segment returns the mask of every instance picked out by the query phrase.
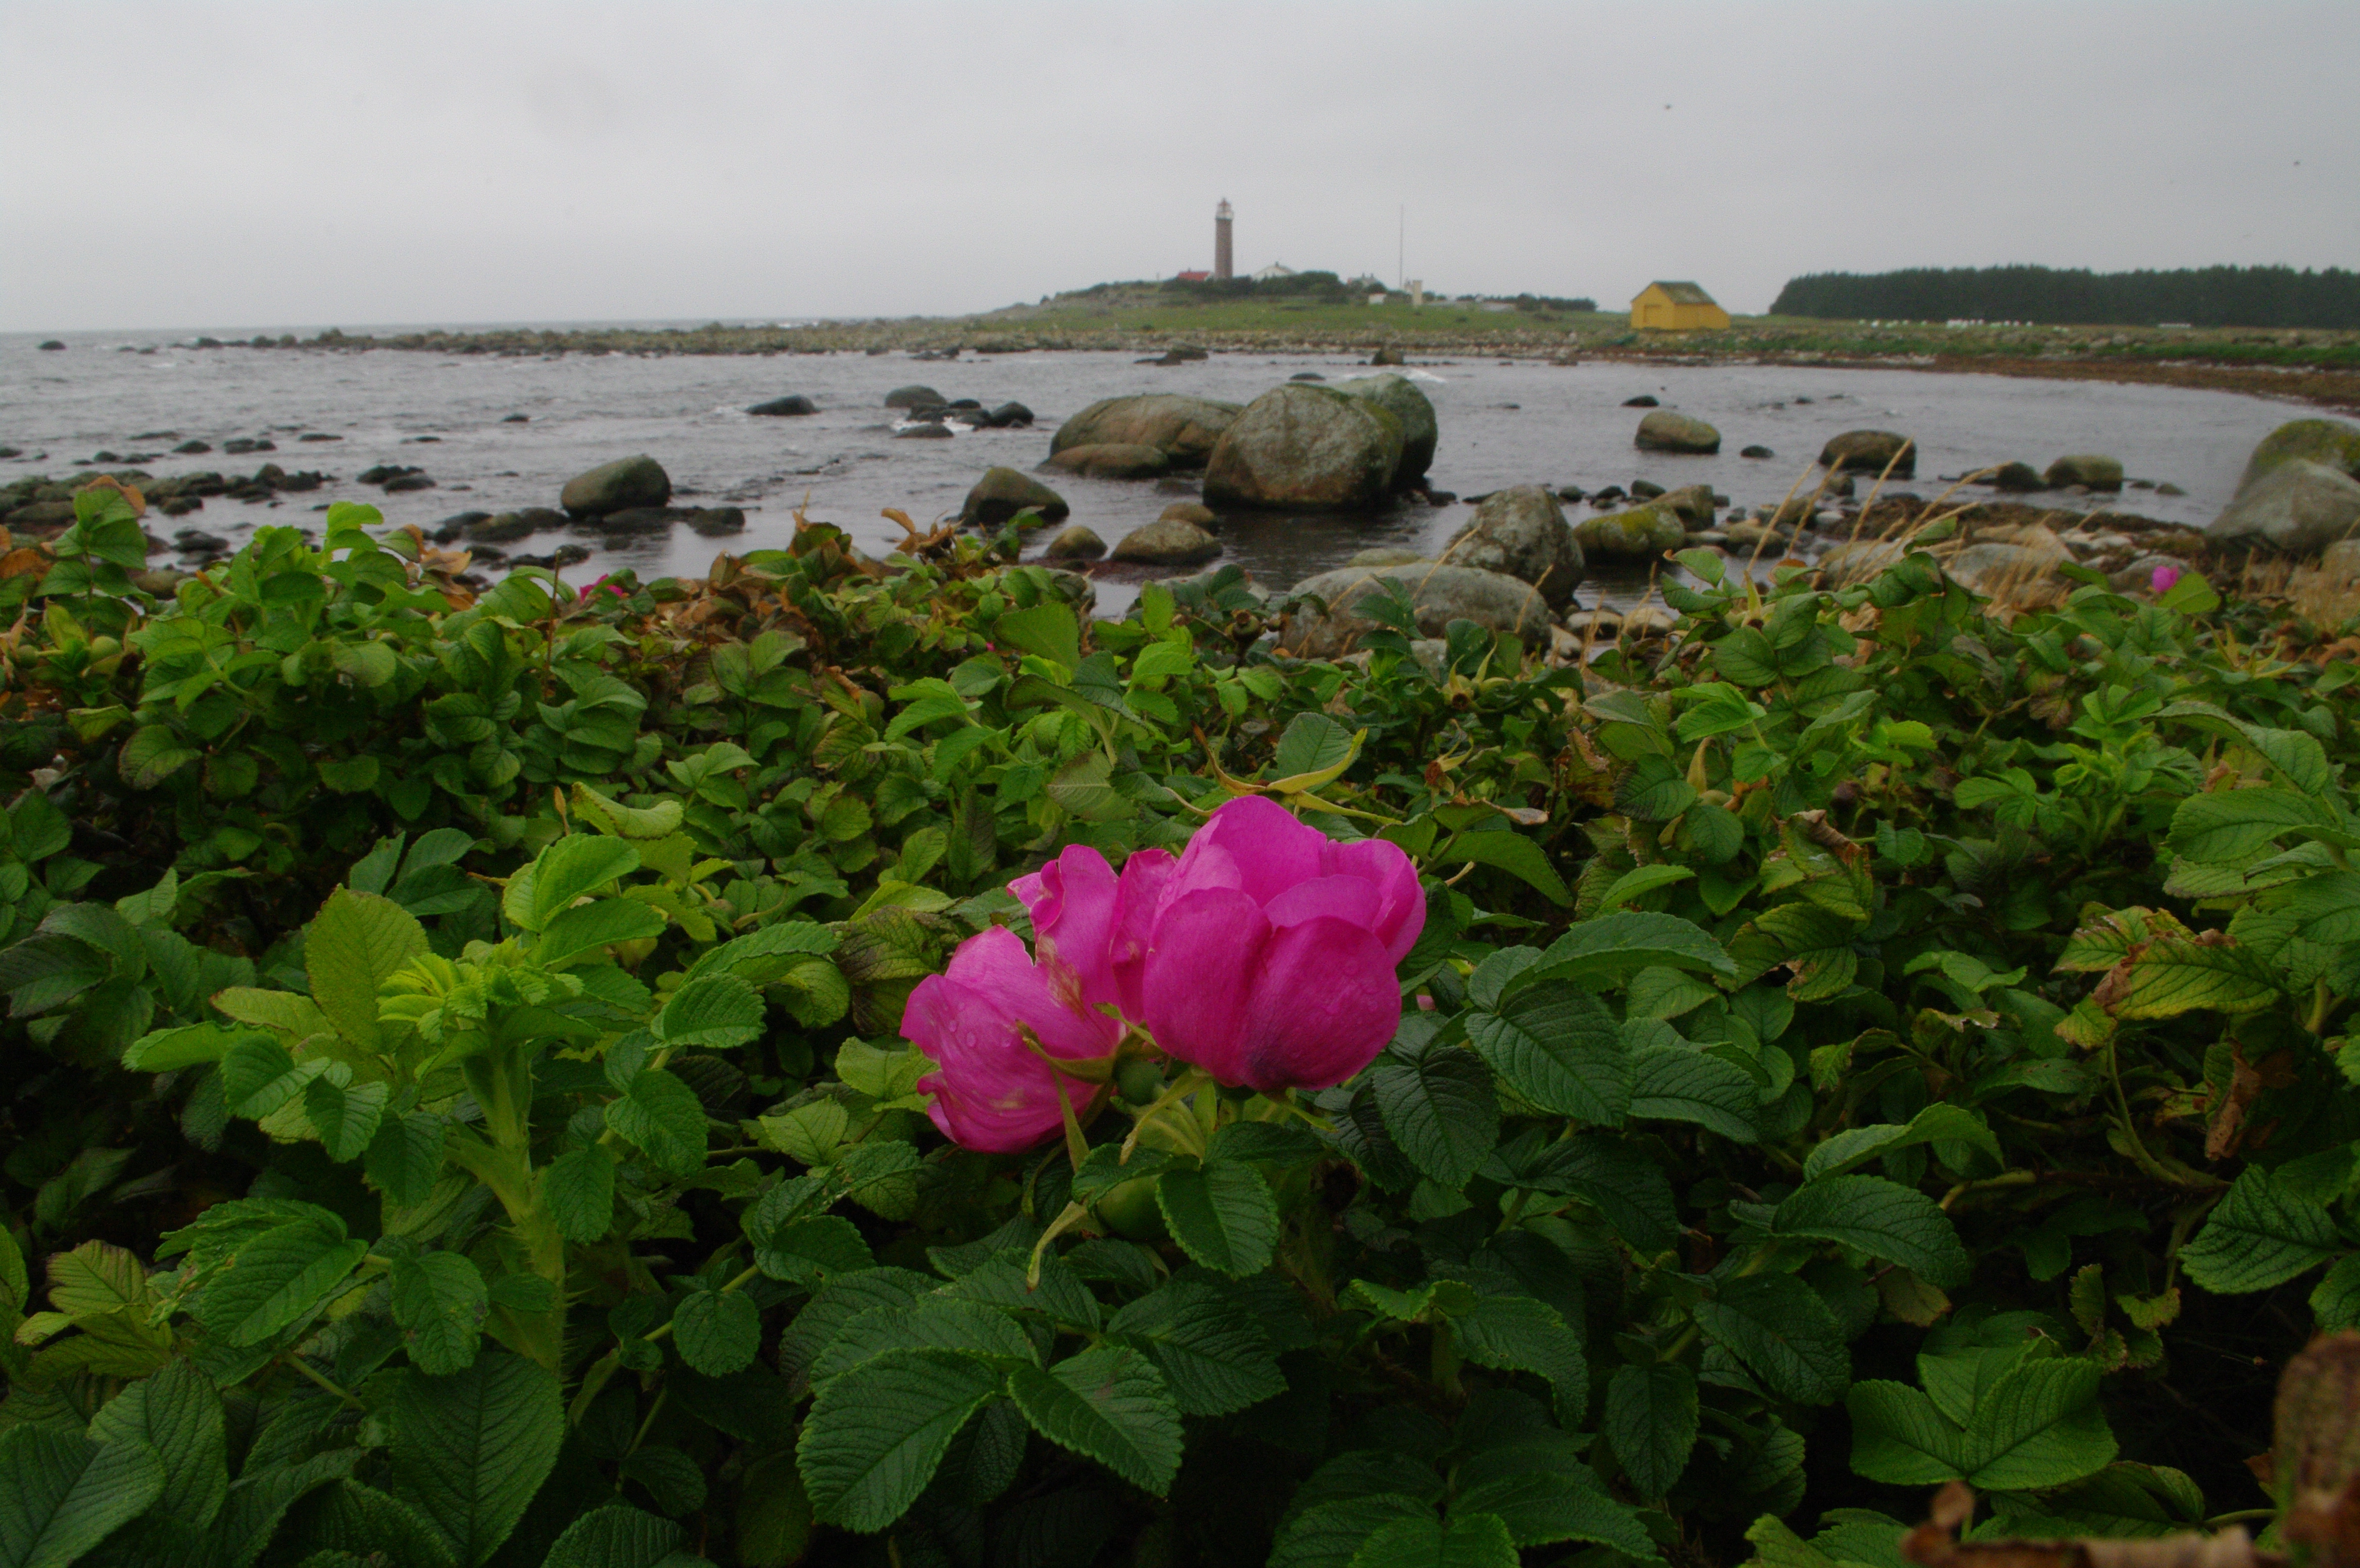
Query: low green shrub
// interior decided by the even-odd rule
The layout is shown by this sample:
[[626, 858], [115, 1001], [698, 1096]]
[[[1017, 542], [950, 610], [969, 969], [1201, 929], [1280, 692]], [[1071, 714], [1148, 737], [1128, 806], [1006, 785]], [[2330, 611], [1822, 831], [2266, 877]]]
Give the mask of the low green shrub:
[[[0, 979], [9, 1228], [0, 1235], [0, 1538], [14, 1563], [266, 1564], [1390, 1564], [1768, 1560], [1892, 1568], [1928, 1486], [1963, 1478], [2012, 1534], [2151, 1534], [2270, 1505], [2242, 1463], [2266, 1447], [2270, 1372], [2315, 1331], [2360, 1323], [2352, 998], [2360, 988], [2354, 663], [2192, 576], [2152, 603], [2083, 580], [2061, 608], [2001, 623], [1921, 553], [1840, 594], [1795, 571], [1750, 586], [1697, 553], [1668, 643], [1559, 669], [1464, 622], [1422, 651], [1406, 604], [1381, 599], [1358, 666], [1279, 658], [1238, 575], [1147, 589], [1123, 621], [1086, 620], [1066, 578], [959, 539], [879, 566], [824, 526], [690, 582], [609, 580], [579, 596], [530, 571], [475, 595], [366, 508], [332, 508], [321, 540], [267, 527], [230, 562], [148, 596], [133, 498], [95, 488], [53, 550], [7, 555]], [[1138, 1041], [1039, 1148], [986, 1156], [935, 1133], [901, 1010], [964, 939], [1028, 918], [1005, 883], [1063, 849], [1176, 850], [1223, 801], [1261, 794], [1339, 840], [1382, 837], [1416, 862], [1426, 916], [1399, 971], [1404, 1024], [1357, 1078], [1316, 1092], [1224, 1090]]]

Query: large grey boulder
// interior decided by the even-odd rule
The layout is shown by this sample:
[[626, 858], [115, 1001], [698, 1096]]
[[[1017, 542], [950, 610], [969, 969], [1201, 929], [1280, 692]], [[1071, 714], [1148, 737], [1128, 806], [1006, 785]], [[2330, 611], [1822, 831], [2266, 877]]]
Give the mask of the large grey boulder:
[[1175, 467], [1203, 467], [1223, 432], [1240, 411], [1237, 404], [1180, 394], [1143, 394], [1106, 399], [1092, 404], [1067, 419], [1052, 438], [1052, 455], [1075, 447], [1109, 444], [1153, 446], [1163, 452]]
[[1106, 554], [1107, 546], [1101, 538], [1086, 525], [1076, 523], [1065, 528], [1051, 541], [1044, 553], [1050, 560], [1093, 559]]
[[2124, 469], [2119, 460], [2111, 456], [2097, 455], [2070, 455], [2056, 458], [2042, 476], [2048, 488], [2060, 488], [2078, 484], [2092, 490], [2120, 491], [2124, 481]]
[[2360, 481], [2334, 467], [2302, 458], [2288, 458], [2271, 466], [2245, 487], [2205, 532], [2217, 544], [2258, 545], [2290, 554], [2313, 554], [2360, 531]]
[[1859, 470], [1875, 474], [1886, 473], [1889, 463], [1892, 477], [1913, 478], [1918, 449], [1909, 438], [1896, 433], [1874, 430], [1857, 430], [1841, 433], [1824, 444], [1819, 463], [1827, 468]]
[[1870, 580], [1904, 560], [1909, 550], [1905, 542], [1863, 540], [1840, 545], [1821, 556], [1818, 564], [1825, 587], [1838, 588]]
[[1281, 643], [1302, 657], [1333, 658], [1350, 651], [1353, 641], [1382, 624], [1355, 613], [1355, 606], [1395, 584], [1412, 602], [1418, 630], [1426, 637], [1442, 637], [1450, 620], [1466, 620], [1490, 630], [1513, 631], [1529, 645], [1543, 645], [1552, 622], [1546, 606], [1531, 585], [1502, 574], [1448, 565], [1412, 564], [1372, 569], [1349, 567], [1320, 574], [1297, 585], [1295, 593], [1317, 596], [1328, 608], [1325, 616], [1305, 608], [1289, 614], [1281, 631]]
[[1129, 532], [1115, 544], [1110, 558], [1116, 561], [1164, 565], [1189, 565], [1210, 560], [1220, 553], [1219, 542], [1197, 525], [1174, 518], [1149, 523]]
[[1381, 509], [1390, 494], [1403, 454], [1402, 426], [1388, 409], [1328, 387], [1290, 383], [1260, 396], [1229, 425], [1212, 452], [1203, 491], [1210, 506], [1329, 511], [1362, 511]]
[[891, 409], [912, 410], [947, 406], [947, 400], [935, 389], [921, 384], [913, 384], [893, 389], [885, 396], [884, 406]]
[[1573, 535], [1587, 560], [1649, 561], [1666, 552], [1684, 547], [1688, 531], [1679, 513], [1659, 500], [1638, 508], [1589, 517], [1573, 526]]
[[819, 411], [810, 397], [801, 394], [791, 394], [751, 406], [747, 411], [755, 416], [789, 417], [814, 415]]
[[2070, 551], [2045, 526], [2034, 524], [2002, 530], [1983, 530], [1974, 541], [1959, 549], [1944, 565], [1950, 576], [1972, 591], [1986, 598], [1995, 598], [2009, 590], [2046, 582], [2054, 577], [2058, 567], [2073, 560]]
[[2360, 426], [2334, 419], [2305, 419], [2283, 424], [2257, 444], [2240, 479], [2240, 492], [2275, 468], [2293, 459], [2308, 460], [2360, 479]]
[[1028, 510], [1038, 511], [1042, 523], [1061, 522], [1069, 513], [1069, 504], [1052, 488], [1010, 466], [994, 466], [987, 470], [967, 495], [961, 512], [961, 521], [966, 525], [994, 528]]
[[1717, 454], [1721, 441], [1721, 432], [1705, 422], [1667, 410], [1657, 409], [1643, 417], [1634, 438], [1634, 445], [1645, 450], [1699, 455]]
[[1454, 536], [1447, 556], [1452, 564], [1512, 576], [1538, 587], [1545, 603], [1554, 611], [1562, 611], [1586, 574], [1585, 554], [1554, 494], [1539, 486], [1523, 486], [1492, 493], [1478, 507], [1471, 521]]
[[1391, 412], [1402, 424], [1403, 454], [1393, 477], [1394, 488], [1406, 488], [1424, 477], [1434, 458], [1438, 437], [1438, 419], [1431, 401], [1418, 386], [1404, 375], [1389, 374], [1352, 378], [1335, 383], [1335, 389], [1367, 400]]
[[574, 518], [599, 516], [632, 508], [667, 506], [672, 497], [672, 485], [667, 473], [652, 457], [641, 455], [609, 463], [575, 477], [563, 487], [559, 505]]
[[1161, 449], [1148, 444], [1109, 443], [1069, 447], [1053, 453], [1046, 466], [1061, 471], [1098, 477], [1124, 478], [1153, 478], [1165, 473], [1170, 460]]

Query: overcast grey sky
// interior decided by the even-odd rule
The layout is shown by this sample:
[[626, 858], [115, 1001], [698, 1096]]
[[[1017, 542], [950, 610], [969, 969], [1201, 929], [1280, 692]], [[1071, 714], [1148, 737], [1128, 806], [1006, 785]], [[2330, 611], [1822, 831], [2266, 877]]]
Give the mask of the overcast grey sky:
[[1396, 274], [1396, 214], [1407, 206], [1407, 271], [1438, 291], [1587, 294], [1617, 304], [1655, 277], [1698, 279], [1736, 311], [1761, 311], [1797, 271], [2027, 261], [2106, 269], [2234, 262], [2360, 266], [2360, 4], [2146, 0], [1645, 0], [1643, 4], [987, 0], [987, 4], [305, 0], [300, 4], [0, 1], [0, 330], [962, 313], [1087, 284], [1209, 265], [1214, 203], [1236, 204], [1238, 262]]

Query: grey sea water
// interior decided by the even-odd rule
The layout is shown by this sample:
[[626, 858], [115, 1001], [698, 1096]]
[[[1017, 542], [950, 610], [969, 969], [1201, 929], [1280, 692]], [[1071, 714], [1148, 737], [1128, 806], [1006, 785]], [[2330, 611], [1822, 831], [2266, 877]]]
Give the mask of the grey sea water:
[[[249, 473], [266, 460], [334, 476], [321, 490], [252, 505], [217, 498], [179, 522], [239, 541], [259, 522], [302, 522], [333, 499], [377, 504], [390, 523], [432, 525], [454, 512], [553, 505], [567, 477], [609, 459], [645, 452], [660, 460], [687, 503], [744, 507], [746, 532], [716, 542], [686, 531], [607, 548], [595, 534], [541, 534], [509, 551], [545, 552], [571, 540], [596, 553], [564, 575], [577, 584], [621, 565], [645, 576], [702, 574], [716, 554], [783, 543], [798, 506], [880, 552], [901, 536], [881, 510], [901, 509], [922, 525], [955, 513], [977, 476], [995, 463], [1029, 470], [1044, 460], [1057, 422], [1098, 398], [1140, 391], [1180, 391], [1241, 402], [1304, 370], [1335, 380], [1366, 372], [1352, 356], [1228, 354], [1174, 367], [1137, 364], [1129, 353], [1038, 353], [922, 363], [901, 353], [716, 357], [606, 355], [518, 357], [412, 352], [188, 347], [189, 337], [116, 333], [68, 335], [65, 351], [39, 351], [36, 335], [0, 336], [0, 443], [23, 452], [0, 463], [0, 477], [73, 472], [98, 453], [166, 454], [139, 465], [158, 476], [202, 469]], [[2132, 489], [2116, 498], [2029, 497], [2064, 511], [2107, 504], [2150, 518], [2202, 525], [2224, 506], [2253, 443], [2302, 408], [2264, 398], [2159, 387], [1929, 373], [1747, 365], [1671, 367], [1595, 361], [1572, 366], [1440, 356], [1408, 367], [1437, 408], [1441, 431], [1433, 485], [1469, 496], [1523, 482], [1600, 487], [1709, 481], [1743, 507], [1775, 505], [1807, 472], [1826, 438], [1861, 426], [1898, 430], [1919, 442], [1918, 477], [1905, 488], [1931, 498], [1949, 476], [2009, 459], [2042, 466], [2069, 452], [2116, 455], [2133, 477], [2178, 484], [2184, 497]], [[1470, 514], [1465, 505], [1412, 504], [1370, 518], [1237, 515], [1221, 520], [1224, 559], [1240, 561], [1263, 587], [1281, 589], [1378, 543], [1437, 551]], [[1037, 414], [1031, 429], [965, 431], [947, 440], [898, 439], [884, 394], [911, 382], [990, 406], [1014, 399]], [[1178, 499], [1170, 486], [1049, 475], [1075, 514], [1110, 543]], [[1717, 425], [1724, 438], [1719, 456], [1679, 456], [1636, 451], [1632, 439], [1644, 411], [1621, 405], [1641, 392]], [[437, 488], [388, 497], [354, 477], [375, 464], [418, 465]], [[277, 444], [269, 455], [170, 456], [180, 440], [267, 436]], [[1097, 567], [1102, 613], [1129, 603], [1147, 571]], [[1622, 603], [1644, 589], [1644, 577], [1593, 574], [1582, 603]], [[822, 411], [799, 419], [748, 416], [748, 405], [799, 391]], [[1768, 460], [1737, 455], [1749, 444], [1774, 449]]]

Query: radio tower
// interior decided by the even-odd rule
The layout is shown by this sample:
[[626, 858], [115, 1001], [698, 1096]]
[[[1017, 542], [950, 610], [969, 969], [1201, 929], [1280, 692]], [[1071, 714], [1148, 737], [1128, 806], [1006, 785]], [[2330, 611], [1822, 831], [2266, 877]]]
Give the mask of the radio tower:
[[1225, 197], [1217, 207], [1215, 225], [1215, 253], [1213, 278], [1218, 280], [1229, 280], [1233, 276], [1232, 226], [1232, 208]]

